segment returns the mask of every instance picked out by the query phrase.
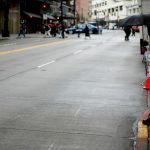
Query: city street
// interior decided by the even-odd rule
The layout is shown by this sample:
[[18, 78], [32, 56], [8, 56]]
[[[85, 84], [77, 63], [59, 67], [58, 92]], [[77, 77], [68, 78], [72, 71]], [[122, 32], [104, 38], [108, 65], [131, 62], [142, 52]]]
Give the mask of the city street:
[[142, 56], [139, 49], [139, 36], [137, 32], [135, 37], [130, 37], [130, 41], [124, 41], [124, 32], [120, 30], [107, 30], [101, 35], [91, 35], [91, 39], [87, 38], [85, 41], [83, 34], [79, 39], [76, 35], [68, 35], [68, 38], [63, 39], [57, 38], [43, 38], [43, 37], [5, 40], [0, 40], [0, 150], [133, 150], [133, 124], [147, 107], [147, 103], [144, 93], [142, 84], [145, 79], [145, 74], [144, 65], [142, 62]]

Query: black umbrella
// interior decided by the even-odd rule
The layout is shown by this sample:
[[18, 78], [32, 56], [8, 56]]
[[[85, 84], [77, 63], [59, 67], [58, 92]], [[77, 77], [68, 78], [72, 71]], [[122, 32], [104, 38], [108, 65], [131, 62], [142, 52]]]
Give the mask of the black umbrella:
[[139, 15], [135, 15], [129, 16], [119, 21], [118, 26], [122, 27], [129, 26], [137, 26], [148, 25], [146, 26], [150, 25], [150, 14], [143, 14]]

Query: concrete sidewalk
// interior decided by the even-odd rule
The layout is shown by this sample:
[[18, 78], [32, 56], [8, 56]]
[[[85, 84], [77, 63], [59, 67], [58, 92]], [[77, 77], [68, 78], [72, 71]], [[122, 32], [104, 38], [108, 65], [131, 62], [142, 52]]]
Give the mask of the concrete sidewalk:
[[[25, 35], [25, 38], [43, 38], [45, 35], [41, 33], [29, 33]], [[18, 34], [10, 34], [10, 36], [8, 37], [2, 37], [0, 34], [0, 40], [6, 40], [17, 39], [18, 38]], [[73, 34], [67, 34], [64, 36], [69, 37], [74, 37]], [[20, 38], [24, 38], [22, 34], [20, 37]], [[56, 38], [59, 38], [57, 34]], [[50, 38], [54, 38], [56, 37], [52, 37]], [[77, 36], [76, 34], [75, 36]], [[48, 36], [47, 38], [49, 38]]]
[[[38, 33], [34, 33], [30, 34], [27, 34], [26, 33], [25, 38], [43, 38], [44, 36], [44, 34]], [[4, 37], [0, 36], [0, 40], [8, 40], [17, 39], [18, 38], [18, 34], [10, 34], [10, 36], [8, 37]], [[21, 38], [23, 38], [22, 34], [20, 37]]]
[[[33, 34], [27, 34], [26, 33], [25, 38], [21, 35], [22, 36], [18, 37], [18, 34], [12, 34], [8, 37], [1, 37], [0, 35], [0, 46], [3, 45], [9, 45], [11, 43], [17, 43], [19, 42], [20, 44], [20, 41], [27, 41], [25, 42], [31, 41], [35, 39], [36, 41], [36, 39], [39, 40], [48, 40], [52, 41], [61, 40], [62, 38], [58, 35], [55, 37], [45, 37], [45, 35], [40, 33], [37, 33]], [[75, 38], [77, 36], [75, 35], [66, 35], [65, 39]]]

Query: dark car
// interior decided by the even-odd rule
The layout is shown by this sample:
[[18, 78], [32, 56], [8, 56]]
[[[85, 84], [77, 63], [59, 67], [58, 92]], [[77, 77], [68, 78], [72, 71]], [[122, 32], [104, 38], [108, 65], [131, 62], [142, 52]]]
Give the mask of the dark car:
[[[87, 24], [88, 27], [90, 31], [90, 33], [94, 34], [98, 34], [98, 28], [95, 26], [91, 24]], [[84, 33], [85, 25], [80, 25], [79, 28], [80, 28], [80, 32], [83, 33]]]
[[[80, 30], [80, 33], [84, 33], [85, 25], [81, 24], [79, 25], [78, 26], [78, 27], [73, 26], [69, 27], [65, 30], [66, 33], [71, 34], [78, 33]], [[87, 24], [88, 27], [90, 31], [90, 33], [94, 34], [98, 34], [98, 28], [95, 26], [91, 24]]]
[[87, 24], [88, 27], [90, 31], [90, 33], [94, 34], [98, 34], [98, 32], [99, 32], [97, 27], [91, 24]]

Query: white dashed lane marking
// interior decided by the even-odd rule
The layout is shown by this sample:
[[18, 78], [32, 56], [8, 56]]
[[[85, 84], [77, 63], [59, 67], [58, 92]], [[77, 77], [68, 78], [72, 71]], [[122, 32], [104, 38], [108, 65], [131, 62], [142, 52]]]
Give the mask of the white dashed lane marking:
[[46, 63], [38, 66], [36, 67], [40, 68], [44, 67], [55, 62], [55, 60], [53, 60], [51, 61]]
[[79, 108], [74, 115], [75, 118], [79, 113], [81, 110], [81, 108]]
[[78, 54], [82, 52], [84, 50], [79, 50], [73, 53], [74, 54]]
[[[53, 60], [51, 61], [38, 66], [36, 67], [40, 68], [44, 67], [53, 63], [57, 61]], [[84, 50], [77, 50], [79, 51], [75, 51], [73, 54], [75, 55], [80, 53]]]

